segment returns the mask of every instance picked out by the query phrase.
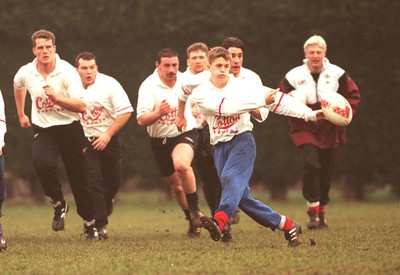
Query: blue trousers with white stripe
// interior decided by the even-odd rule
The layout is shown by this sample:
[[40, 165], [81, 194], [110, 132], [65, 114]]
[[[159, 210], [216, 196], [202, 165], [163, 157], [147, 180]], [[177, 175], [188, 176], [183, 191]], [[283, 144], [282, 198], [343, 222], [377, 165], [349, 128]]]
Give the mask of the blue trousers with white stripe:
[[238, 207], [246, 214], [258, 223], [273, 230], [277, 228], [281, 220], [281, 215], [263, 203], [253, 198], [250, 193], [249, 181], [252, 174], [256, 155], [256, 149], [255, 140], [251, 132], [245, 132], [235, 136], [230, 142], [218, 143], [215, 147], [214, 158], [216, 167], [221, 181], [222, 189], [220, 204], [217, 211], [223, 211], [231, 218]]

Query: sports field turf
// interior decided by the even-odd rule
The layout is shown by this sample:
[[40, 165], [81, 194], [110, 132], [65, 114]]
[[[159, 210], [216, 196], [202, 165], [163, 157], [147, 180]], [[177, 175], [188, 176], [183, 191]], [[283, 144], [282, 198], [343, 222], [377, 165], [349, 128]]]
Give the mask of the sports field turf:
[[[5, 203], [4, 208], [5, 216], [1, 218], [9, 246], [5, 253], [0, 253], [0, 274], [400, 274], [400, 202], [384, 193], [375, 195], [366, 202], [344, 202], [337, 193], [327, 211], [327, 216], [330, 226], [328, 230], [303, 230], [302, 243], [298, 248], [288, 248], [282, 232], [278, 231], [273, 232], [255, 223], [242, 213], [240, 223], [233, 226], [234, 243], [212, 242], [207, 231], [203, 230], [200, 238], [190, 239], [185, 235], [188, 228], [182, 212], [174, 201], [168, 200], [163, 193], [151, 193], [119, 194], [108, 228], [110, 240], [94, 242], [85, 241], [82, 235], [82, 223], [76, 212], [75, 205], [71, 197], [67, 197], [71, 207], [66, 219], [66, 230], [62, 232], [51, 232], [51, 221], [53, 213], [50, 204], [42, 205], [33, 205]], [[265, 202], [278, 211], [296, 220], [306, 227], [305, 203], [298, 193], [292, 191], [287, 202], [269, 202], [268, 193], [253, 193], [254, 197]], [[201, 205], [204, 213], [208, 214], [208, 210], [203, 199]], [[310, 239], [314, 240], [317, 245], [311, 245]]]

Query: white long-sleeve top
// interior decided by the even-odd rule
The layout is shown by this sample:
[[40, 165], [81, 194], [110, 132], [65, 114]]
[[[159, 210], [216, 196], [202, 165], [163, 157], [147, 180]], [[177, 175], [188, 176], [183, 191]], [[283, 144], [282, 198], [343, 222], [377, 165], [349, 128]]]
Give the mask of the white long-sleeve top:
[[[220, 142], [226, 142], [232, 139], [234, 136], [246, 131], [251, 131], [253, 127], [250, 117], [249, 111], [263, 107], [278, 114], [295, 117], [302, 118], [306, 120], [316, 120], [315, 112], [305, 105], [285, 94], [278, 92], [275, 103], [266, 106], [265, 97], [272, 89], [266, 86], [254, 85], [247, 81], [237, 80], [231, 76], [226, 86], [221, 89], [218, 88], [208, 81], [200, 85], [192, 91], [191, 100], [196, 103], [200, 110], [204, 115], [210, 129], [210, 142], [214, 145]], [[190, 93], [182, 90], [180, 97], [181, 100], [186, 101]]]
[[[191, 90], [196, 87], [210, 78], [210, 73], [209, 71], [205, 71], [195, 74], [192, 73], [188, 67], [186, 71], [185, 71], [181, 74], [182, 78], [181, 77], [182, 87], [184, 89], [189, 89]], [[195, 116], [196, 122], [195, 128], [197, 129], [201, 129], [204, 127], [203, 123], [204, 119], [204, 115], [198, 111], [199, 115]], [[190, 97], [189, 95], [188, 104], [192, 110], [192, 114], [194, 108], [198, 110], [199, 111], [197, 106], [191, 102]]]
[[0, 92], [0, 149], [4, 147], [5, 145], [5, 140], [4, 138], [7, 131], [6, 123], [5, 110], [5, 106], [3, 98], [1, 91]]

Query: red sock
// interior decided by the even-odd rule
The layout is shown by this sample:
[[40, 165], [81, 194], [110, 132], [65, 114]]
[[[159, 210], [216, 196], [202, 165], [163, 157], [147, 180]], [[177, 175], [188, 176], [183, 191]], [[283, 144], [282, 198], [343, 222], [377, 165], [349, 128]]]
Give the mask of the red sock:
[[283, 226], [282, 231], [286, 232], [287, 231], [293, 226], [294, 222], [287, 217], [285, 218], [285, 222]]
[[320, 211], [320, 206], [318, 205], [319, 206], [315, 206], [309, 207], [307, 208], [307, 212], [313, 210], [315, 211], [317, 216], [319, 215]]
[[226, 213], [222, 211], [219, 211], [214, 214], [214, 218], [218, 223], [220, 230], [222, 231], [229, 219], [229, 218]]
[[321, 214], [325, 213], [325, 207], [324, 206], [320, 206], [319, 209], [319, 214]]

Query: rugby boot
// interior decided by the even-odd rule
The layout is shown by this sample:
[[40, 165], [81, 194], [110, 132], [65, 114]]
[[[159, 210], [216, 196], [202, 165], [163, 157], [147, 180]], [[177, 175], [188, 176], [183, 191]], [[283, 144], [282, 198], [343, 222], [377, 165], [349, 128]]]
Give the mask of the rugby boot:
[[203, 228], [205, 228], [210, 233], [210, 237], [215, 241], [217, 241], [221, 240], [222, 236], [222, 233], [220, 229], [217, 221], [213, 218], [212, 218], [205, 216], [201, 216], [200, 219]]
[[190, 219], [189, 224], [189, 229], [187, 233], [188, 236], [191, 237], [200, 237], [201, 229], [201, 227], [199, 226], [194, 226], [193, 227], [192, 222]]
[[319, 225], [319, 221], [320, 221], [317, 213], [315, 209], [311, 209], [307, 211], [307, 213], [309, 217], [307, 225], [308, 230], [309, 229], [316, 229]]
[[231, 228], [231, 224], [229, 221], [224, 227], [224, 228], [221, 233], [222, 233], [222, 236], [221, 241], [226, 243], [233, 242], [232, 232]]
[[5, 252], [7, 248], [7, 245], [6, 240], [4, 236], [4, 234], [0, 234], [0, 252]]
[[96, 228], [98, 233], [99, 239], [102, 240], [106, 240], [108, 239], [107, 230], [106, 226], [104, 225], [105, 226], [98, 227]]
[[54, 216], [52, 222], [52, 228], [55, 232], [56, 231], [64, 230], [65, 226], [65, 216], [69, 209], [67, 204], [66, 201], [63, 200], [63, 201], [52, 202], [54, 210]]
[[198, 237], [200, 236], [201, 228], [202, 224], [201, 226], [200, 217], [204, 216], [203, 215], [203, 213], [199, 210], [195, 210], [197, 211], [190, 211], [189, 230], [187, 234], [190, 237]]
[[295, 247], [299, 245], [300, 244], [300, 240], [299, 238], [302, 233], [302, 229], [300, 225], [298, 223], [294, 222], [291, 228], [288, 231], [284, 232], [285, 239], [288, 240], [288, 247]]
[[328, 228], [328, 224], [326, 219], [325, 216], [325, 212], [323, 212], [319, 214], [319, 224], [318, 224], [320, 228]]
[[89, 222], [84, 220], [84, 235], [86, 239], [86, 240], [93, 241], [99, 240], [99, 235], [96, 227], [95, 226], [95, 222], [94, 220], [90, 221]]

